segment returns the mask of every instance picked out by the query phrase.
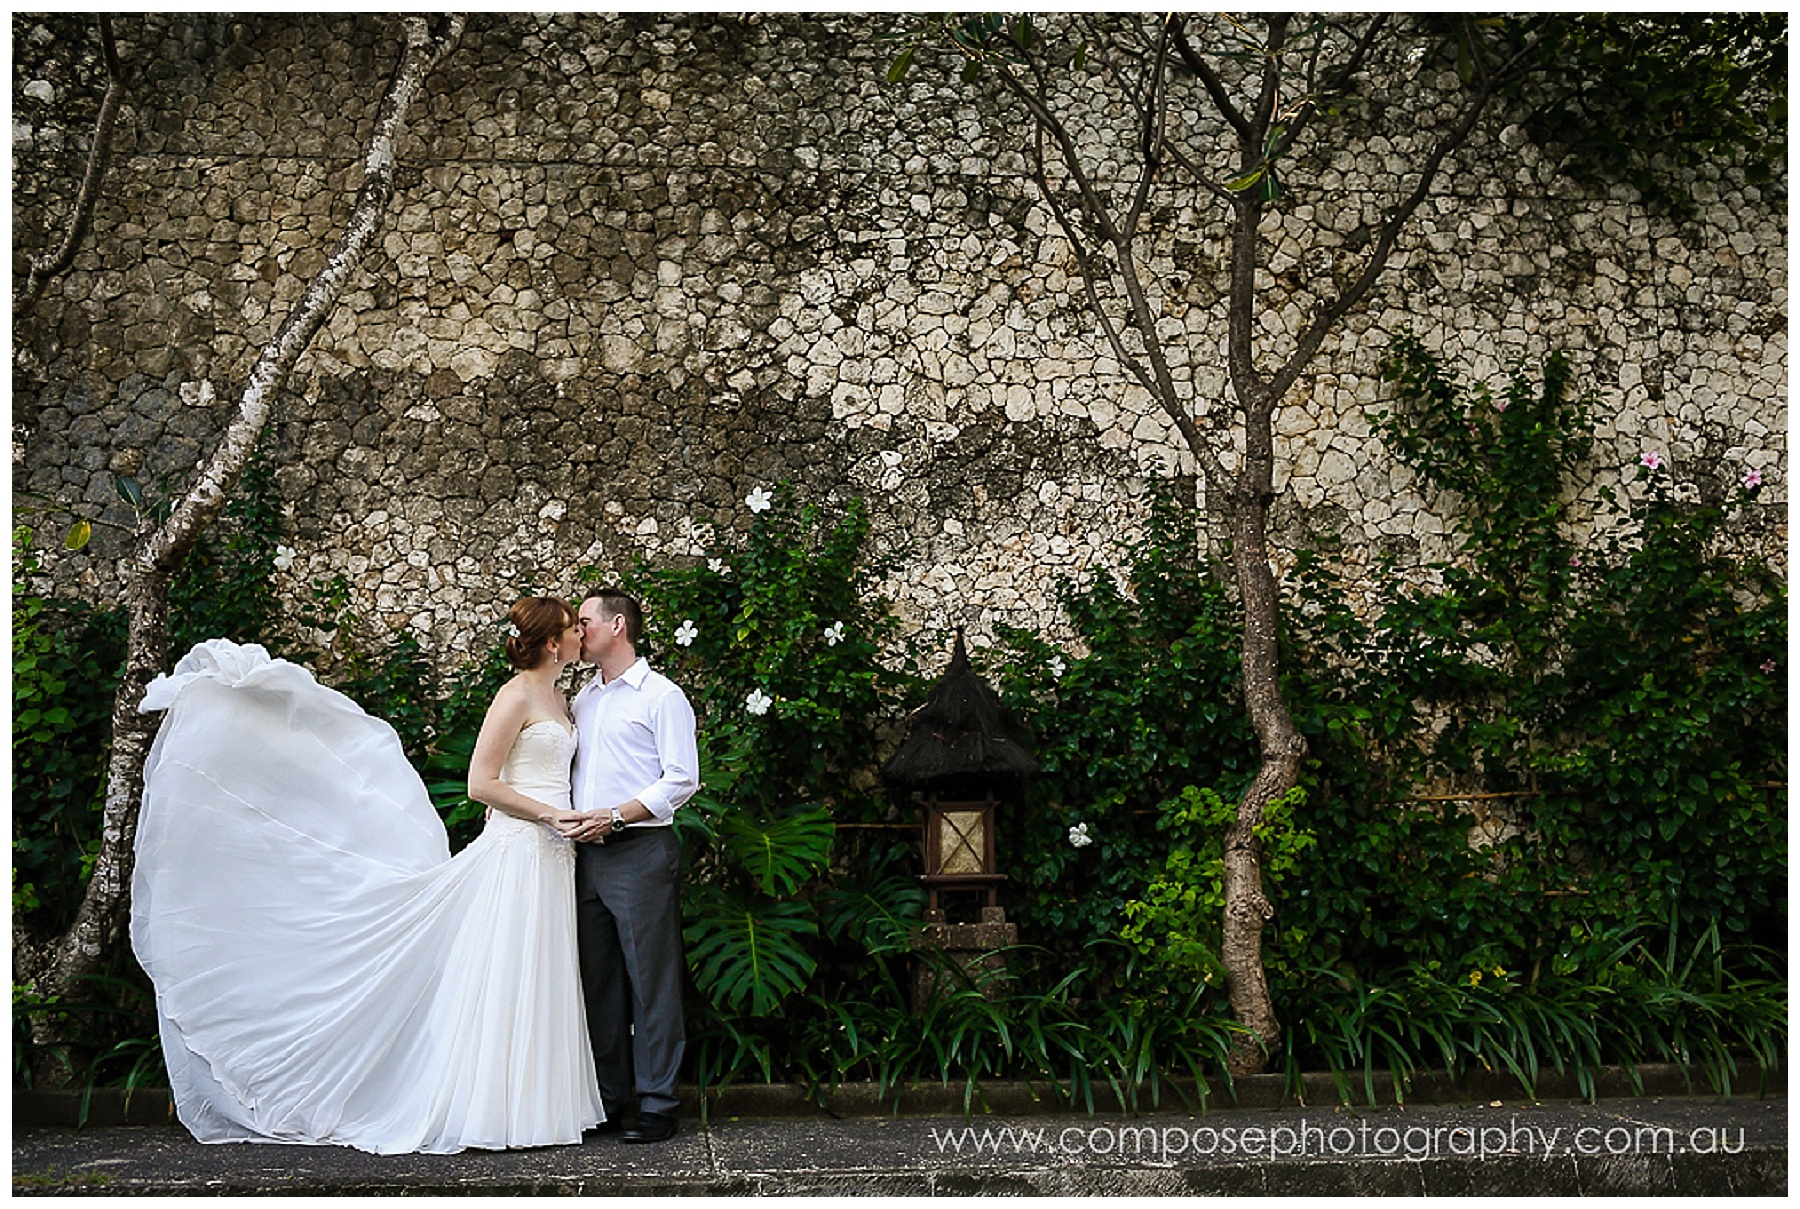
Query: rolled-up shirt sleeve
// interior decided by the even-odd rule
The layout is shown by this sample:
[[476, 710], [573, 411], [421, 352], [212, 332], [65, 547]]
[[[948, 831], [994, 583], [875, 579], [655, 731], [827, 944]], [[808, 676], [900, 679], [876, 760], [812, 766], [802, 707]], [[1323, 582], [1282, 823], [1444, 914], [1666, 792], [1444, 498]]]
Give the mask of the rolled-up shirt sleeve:
[[699, 765], [696, 718], [690, 703], [678, 687], [661, 695], [651, 712], [652, 727], [662, 772], [659, 778], [634, 795], [660, 822], [668, 823], [679, 807], [692, 797], [699, 787]]

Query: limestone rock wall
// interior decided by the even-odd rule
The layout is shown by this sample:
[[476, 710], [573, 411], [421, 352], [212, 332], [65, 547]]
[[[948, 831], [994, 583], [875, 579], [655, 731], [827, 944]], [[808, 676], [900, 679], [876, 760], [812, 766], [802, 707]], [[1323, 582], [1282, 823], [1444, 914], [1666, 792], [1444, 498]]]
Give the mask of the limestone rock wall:
[[[1170, 426], [1094, 331], [1069, 250], [1005, 139], [983, 132], [970, 95], [934, 70], [885, 85], [886, 46], [860, 18], [479, 15], [412, 120], [387, 233], [314, 343], [281, 405], [270, 448], [291, 522], [291, 596], [332, 573], [349, 579], [358, 609], [420, 632], [449, 661], [523, 589], [574, 590], [577, 569], [692, 556], [748, 519], [744, 496], [785, 479], [810, 498], [866, 497], [883, 547], [905, 552], [887, 590], [910, 625], [968, 625], [978, 640], [1000, 622], [1059, 632], [1055, 582], [1107, 568], [1143, 522], [1149, 478], [1172, 473], [1205, 493]], [[1341, 533], [1354, 557], [1395, 543], [1420, 559], [1439, 555], [1452, 501], [1428, 497], [1380, 448], [1365, 419], [1388, 338], [1404, 326], [1478, 377], [1563, 347], [1606, 403], [1595, 477], [1611, 483], [1654, 448], [1695, 491], [1715, 493], [1757, 468], [1768, 484], [1741, 540], [1785, 558], [1786, 198], [1710, 172], [1693, 182], [1694, 214], [1680, 221], [1560, 179], [1513, 127], [1472, 145], [1413, 224], [1382, 285], [1325, 346], [1281, 416], [1280, 534]], [[396, 56], [393, 19], [375, 15], [137, 15], [117, 24], [137, 80], [93, 233], [70, 272], [15, 329], [14, 488], [121, 520], [115, 475], [180, 484], [221, 429], [252, 361], [321, 263], [347, 213], [374, 107]], [[79, 14], [14, 17], [14, 256], [42, 250], [66, 223], [101, 87], [92, 55], [72, 66], [67, 47], [95, 41]], [[1352, 134], [1320, 181], [1289, 182], [1301, 200], [1272, 222], [1262, 340], [1279, 349], [1348, 258], [1382, 198], [1359, 190], [1411, 150], [1390, 136]], [[1155, 272], [1164, 325], [1186, 337], [1175, 371], [1200, 400], [1225, 401], [1222, 225], [1196, 201], [1159, 214]], [[56, 557], [52, 572], [73, 590], [105, 591], [121, 546], [104, 530], [87, 552]]]

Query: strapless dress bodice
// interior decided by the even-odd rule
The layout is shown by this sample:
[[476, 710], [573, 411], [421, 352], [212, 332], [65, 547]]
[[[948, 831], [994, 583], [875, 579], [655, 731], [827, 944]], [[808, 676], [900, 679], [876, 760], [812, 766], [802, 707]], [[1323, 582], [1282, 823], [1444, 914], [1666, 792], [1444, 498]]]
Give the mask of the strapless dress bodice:
[[501, 780], [513, 789], [559, 808], [567, 808], [571, 793], [571, 763], [578, 742], [573, 729], [554, 720], [545, 719], [522, 728], [502, 768]]

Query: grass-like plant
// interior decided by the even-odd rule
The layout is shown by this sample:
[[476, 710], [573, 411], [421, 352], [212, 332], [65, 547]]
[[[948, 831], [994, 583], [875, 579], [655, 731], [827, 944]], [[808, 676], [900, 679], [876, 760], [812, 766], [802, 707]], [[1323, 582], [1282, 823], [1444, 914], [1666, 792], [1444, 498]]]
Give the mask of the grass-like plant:
[[[1387, 1073], [1396, 1101], [1403, 1103], [1421, 1071], [1442, 1071], [1457, 1079], [1482, 1070], [1510, 1076], [1527, 1096], [1535, 1096], [1546, 1070], [1573, 1078], [1582, 1097], [1594, 1099], [1602, 1066], [1619, 1066], [1640, 1092], [1643, 1063], [1669, 1063], [1703, 1075], [1711, 1091], [1727, 1096], [1740, 1084], [1744, 1062], [1753, 1063], [1762, 1078], [1779, 1068], [1786, 1049], [1786, 985], [1769, 955], [1750, 951], [1729, 962], [1716, 928], [1711, 928], [1678, 960], [1672, 930], [1666, 954], [1659, 958], [1636, 935], [1605, 937], [1612, 950], [1595, 963], [1577, 966], [1566, 958], [1534, 978], [1501, 968], [1454, 974], [1434, 965], [1399, 970], [1376, 984], [1338, 970], [1315, 970], [1287, 1045], [1285, 1063], [1290, 1079], [1321, 1067], [1332, 1073], [1341, 1101], [1378, 1102], [1377, 1074]], [[1571, 949], [1594, 951], [1582, 936]]]

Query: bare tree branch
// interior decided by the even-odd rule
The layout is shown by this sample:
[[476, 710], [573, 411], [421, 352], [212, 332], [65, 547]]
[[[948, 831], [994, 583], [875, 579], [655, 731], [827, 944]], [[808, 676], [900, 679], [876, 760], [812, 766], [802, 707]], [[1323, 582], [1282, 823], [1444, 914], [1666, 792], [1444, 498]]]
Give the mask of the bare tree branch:
[[66, 271], [72, 262], [88, 229], [110, 158], [115, 120], [125, 92], [123, 74], [117, 54], [109, 14], [100, 14], [99, 22], [102, 51], [108, 82], [101, 104], [90, 146], [88, 163], [63, 242], [54, 254], [32, 258], [27, 275], [15, 295], [14, 308], [15, 318], [29, 311], [39, 299], [51, 279]]
[[1165, 81], [1169, 47], [1169, 26], [1165, 21], [1160, 30], [1152, 61], [1146, 73], [1142, 119], [1144, 130], [1141, 142], [1143, 162], [1138, 184], [1120, 230], [1121, 241], [1128, 242], [1134, 238], [1162, 162], [1166, 140], [1167, 90]]
[[1041, 129], [1047, 130], [1058, 146], [1060, 157], [1083, 200], [1084, 211], [1101, 227], [1103, 237], [1112, 242], [1117, 236], [1107, 206], [1082, 167], [1079, 152], [1066, 129], [1049, 107], [1047, 93], [1042, 96], [1035, 94], [1002, 65], [996, 68], [996, 76], [1008, 92], [1025, 106]]
[[[1225, 473], [1212, 446], [1183, 403], [1154, 331], [1154, 319], [1132, 262], [1131, 239], [1151, 180], [1147, 166], [1132, 213], [1124, 225], [1114, 224], [1104, 212], [1096, 214], [1088, 207], [1100, 204], [1096, 190], [1080, 190], [1085, 213], [1102, 228], [1104, 240], [1112, 250], [1116, 269], [1106, 270], [1100, 264], [1096, 251], [1088, 249], [1075, 216], [1069, 212], [1048, 180], [1043, 145], [1048, 126], [1040, 119], [1034, 126], [1033, 179], [1075, 254], [1087, 299], [1104, 336], [1123, 368], [1146, 390], [1175, 425], [1209, 481], [1222, 483]], [[1102, 275], [1119, 277], [1133, 326], [1139, 330], [1148, 366], [1125, 347], [1123, 336], [1109, 311], [1101, 304], [1097, 283]], [[1066, 137], [1059, 145], [1070, 155], [1073, 144]], [[1159, 70], [1166, 65], [1166, 59], [1159, 61]]]
[[1232, 101], [1228, 90], [1222, 80], [1212, 68], [1194, 49], [1187, 36], [1184, 17], [1177, 20], [1172, 30], [1174, 47], [1183, 64], [1200, 80], [1219, 115], [1236, 133], [1242, 146], [1254, 145], [1255, 138], [1247, 120]]
[[1362, 271], [1348, 289], [1334, 299], [1321, 305], [1297, 340], [1294, 352], [1270, 380], [1271, 406], [1292, 386], [1337, 322], [1369, 292], [1384, 270], [1401, 232], [1432, 189], [1447, 157], [1466, 142], [1493, 98], [1509, 83], [1513, 74], [1535, 58], [1541, 39], [1533, 38], [1509, 56], [1496, 71], [1483, 70], [1484, 85], [1471, 96], [1459, 121], [1429, 152], [1411, 192], [1399, 202], [1379, 228]]
[[[1268, 19], [1267, 58], [1264, 67], [1261, 88], [1250, 126], [1253, 142], [1250, 153], [1259, 160], [1264, 156], [1267, 134], [1278, 108], [1280, 93], [1280, 61], [1286, 47], [1286, 37], [1291, 14], [1271, 14]], [[1246, 162], [1243, 167], [1250, 167], [1252, 163]]]
[[1376, 39], [1390, 20], [1390, 14], [1377, 14], [1372, 19], [1357, 42], [1348, 58], [1341, 63], [1321, 91], [1308, 87], [1312, 95], [1286, 124], [1288, 129], [1271, 155], [1278, 156], [1295, 144], [1319, 113], [1316, 96], [1340, 96], [1354, 77], [1364, 67]]

